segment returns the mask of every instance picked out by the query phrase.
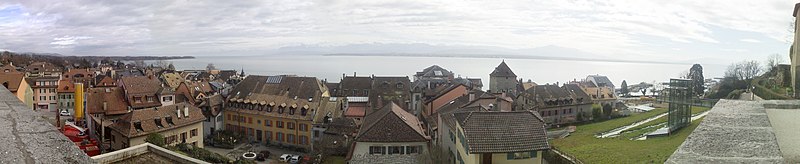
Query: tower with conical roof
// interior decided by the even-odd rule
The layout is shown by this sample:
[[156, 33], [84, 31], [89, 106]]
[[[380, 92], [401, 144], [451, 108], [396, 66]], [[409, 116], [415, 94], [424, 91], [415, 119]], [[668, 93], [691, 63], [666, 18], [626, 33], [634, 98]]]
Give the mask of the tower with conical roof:
[[489, 88], [491, 92], [496, 93], [514, 93], [517, 89], [518, 82], [517, 77], [514, 73], [503, 60], [494, 70], [490, 75], [490, 84]]

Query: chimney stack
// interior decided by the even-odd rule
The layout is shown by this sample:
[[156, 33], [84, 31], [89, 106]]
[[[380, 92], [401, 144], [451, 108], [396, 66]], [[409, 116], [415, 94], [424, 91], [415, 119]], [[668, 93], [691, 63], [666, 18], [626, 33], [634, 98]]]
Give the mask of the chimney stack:
[[189, 116], [189, 110], [188, 106], [184, 106], [184, 117], [188, 118]]

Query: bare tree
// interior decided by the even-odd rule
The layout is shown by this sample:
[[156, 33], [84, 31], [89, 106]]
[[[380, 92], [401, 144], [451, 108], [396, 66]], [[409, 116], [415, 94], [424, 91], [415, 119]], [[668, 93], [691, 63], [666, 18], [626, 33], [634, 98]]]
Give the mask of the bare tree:
[[690, 75], [690, 72], [687, 70], [685, 70], [678, 75], [680, 77], [678, 78], [688, 79]]
[[757, 76], [761, 73], [761, 69], [762, 70], [758, 61], [752, 60], [754, 61], [746, 61], [742, 63], [743, 78], [746, 79], [751, 79]]
[[762, 70], [759, 65], [758, 61], [753, 60], [751, 61], [744, 61], [736, 63], [729, 65], [725, 73], [725, 77], [731, 77], [740, 80], [746, 80], [751, 79], [757, 76], [761, 73]]
[[206, 68], [207, 71], [216, 70], [216, 68], [214, 64], [213, 63], [209, 63]]
[[776, 68], [778, 65], [784, 63], [785, 61], [784, 57], [781, 55], [776, 53], [776, 54], [769, 55], [766, 61], [765, 70], [767, 72], [769, 72]]
[[168, 68], [171, 63], [168, 62], [164, 60], [159, 60], [157, 61], [156, 61], [154, 65], [158, 67], [164, 68]]
[[134, 66], [136, 66], [138, 68], [143, 68], [147, 65], [146, 64], [143, 60], [135, 60], [134, 62]]

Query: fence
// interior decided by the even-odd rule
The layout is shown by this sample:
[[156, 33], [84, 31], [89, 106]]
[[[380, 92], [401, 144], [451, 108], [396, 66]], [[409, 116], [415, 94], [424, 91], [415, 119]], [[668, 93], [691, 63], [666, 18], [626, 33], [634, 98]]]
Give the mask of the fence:
[[548, 162], [546, 163], [557, 164], [582, 164], [584, 163], [577, 158], [577, 157], [564, 153], [553, 146], [550, 150], [546, 151], [543, 152], [543, 158]]

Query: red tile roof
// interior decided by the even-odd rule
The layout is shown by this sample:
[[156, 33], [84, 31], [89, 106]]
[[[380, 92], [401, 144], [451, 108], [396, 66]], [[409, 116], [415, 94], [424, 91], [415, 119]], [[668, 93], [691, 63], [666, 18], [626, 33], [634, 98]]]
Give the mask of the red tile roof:
[[[102, 113], [109, 115], [124, 114], [128, 112], [128, 106], [126, 102], [124, 94], [122, 89], [117, 87], [112, 88], [91, 88], [87, 91], [86, 98], [86, 107], [87, 111], [91, 114]], [[106, 108], [104, 111], [104, 103]]]
[[[202, 122], [205, 118], [202, 113], [201, 109], [185, 103], [180, 103], [178, 104], [155, 108], [151, 108], [135, 110], [121, 117], [117, 122], [110, 126], [111, 129], [120, 133], [127, 137], [133, 137], [144, 136], [153, 133], [161, 132]], [[184, 110], [188, 110], [188, 117], [184, 116]], [[137, 129], [136, 124], [137, 123], [141, 124], [141, 129]], [[156, 122], [156, 120], [160, 121], [161, 126], [160, 128]], [[173, 124], [171, 124], [166, 120], [171, 120]], [[177, 110], [180, 110], [180, 118], [177, 111]]]
[[347, 117], [363, 117], [365, 116], [367, 107], [365, 106], [349, 106], [344, 114], [346, 118]]
[[417, 117], [403, 109], [394, 103], [390, 103], [381, 109], [366, 116], [364, 122], [356, 139], [359, 142], [425, 142], [431, 139], [423, 130], [421, 123]]
[[0, 73], [0, 84], [8, 82], [8, 89], [12, 92], [16, 92], [21, 84], [21, 83], [24, 78], [24, 73], [18, 72], [6, 72], [8, 73], [3, 72], [5, 73]]

